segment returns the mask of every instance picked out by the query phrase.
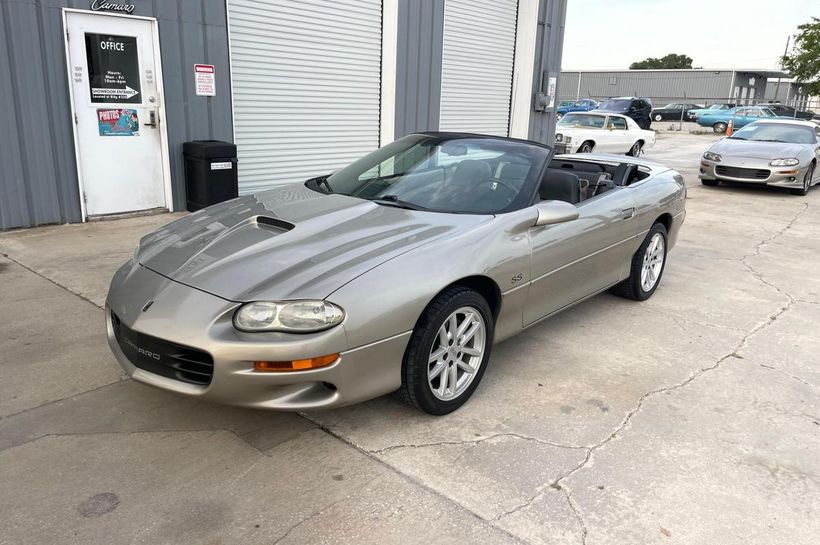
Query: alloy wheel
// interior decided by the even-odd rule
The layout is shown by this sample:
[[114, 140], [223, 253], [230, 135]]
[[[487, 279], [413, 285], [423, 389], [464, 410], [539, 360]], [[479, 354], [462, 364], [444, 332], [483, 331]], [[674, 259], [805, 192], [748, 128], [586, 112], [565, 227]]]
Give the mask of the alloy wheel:
[[442, 401], [450, 401], [460, 396], [473, 382], [482, 363], [487, 341], [486, 328], [482, 314], [473, 307], [465, 306], [454, 311], [444, 322], [439, 329], [428, 358], [428, 383], [434, 396]]
[[647, 247], [643, 260], [641, 272], [641, 287], [646, 292], [651, 291], [659, 279], [663, 267], [665, 256], [665, 241], [662, 233], [655, 233]]

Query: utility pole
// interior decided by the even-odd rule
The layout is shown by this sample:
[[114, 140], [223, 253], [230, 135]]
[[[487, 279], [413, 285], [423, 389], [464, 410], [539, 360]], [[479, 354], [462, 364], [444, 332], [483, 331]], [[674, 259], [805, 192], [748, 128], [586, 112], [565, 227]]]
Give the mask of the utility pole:
[[[778, 101], [779, 88], [781, 80], [782, 79], [778, 76], [777, 82], [776, 86], [775, 97], [773, 97], [774, 101]], [[788, 54], [788, 50], [790, 42], [790, 36], [787, 36], [787, 40], [786, 45], [783, 56], [784, 57]]]

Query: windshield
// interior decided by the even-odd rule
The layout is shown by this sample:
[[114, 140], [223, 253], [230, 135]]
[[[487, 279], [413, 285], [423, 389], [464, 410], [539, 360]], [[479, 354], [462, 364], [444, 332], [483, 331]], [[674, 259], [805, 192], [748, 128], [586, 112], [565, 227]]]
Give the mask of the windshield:
[[598, 108], [602, 110], [625, 111], [628, 109], [631, 104], [631, 100], [627, 99], [609, 99], [602, 103]]
[[562, 117], [556, 125], [562, 127], [583, 128], [604, 128], [605, 115], [600, 115], [585, 113], [571, 113]]
[[438, 212], [489, 214], [512, 211], [529, 205], [538, 178], [551, 153], [550, 148], [515, 141], [478, 137], [459, 137], [452, 135], [410, 135], [377, 150], [326, 178], [311, 180], [313, 189], [371, 200], [382, 205]]
[[816, 143], [815, 130], [809, 127], [783, 123], [752, 123], [734, 133], [731, 139], [769, 142], [777, 142], [797, 144], [812, 144]]

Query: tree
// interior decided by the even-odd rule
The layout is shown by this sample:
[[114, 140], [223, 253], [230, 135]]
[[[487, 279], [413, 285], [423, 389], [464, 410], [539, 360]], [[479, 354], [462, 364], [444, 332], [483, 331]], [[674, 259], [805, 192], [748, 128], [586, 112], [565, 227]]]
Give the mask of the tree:
[[659, 58], [655, 58], [649, 57], [642, 61], [632, 63], [629, 68], [632, 69], [691, 69], [693, 60], [688, 55], [671, 53]]
[[811, 22], [798, 26], [798, 32], [794, 37], [794, 45], [791, 51], [782, 57], [781, 66], [803, 85], [803, 95], [820, 95], [820, 19], [813, 16]]

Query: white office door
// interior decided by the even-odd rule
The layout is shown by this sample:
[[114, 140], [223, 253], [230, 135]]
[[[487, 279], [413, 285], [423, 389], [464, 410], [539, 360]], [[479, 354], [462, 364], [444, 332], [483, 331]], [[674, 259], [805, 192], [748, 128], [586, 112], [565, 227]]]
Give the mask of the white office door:
[[508, 136], [509, 128], [517, 13], [517, 0], [445, 0], [440, 121], [440, 131], [456, 131]]
[[240, 194], [259, 191], [281, 183], [296, 182], [318, 175], [328, 174], [379, 147], [380, 125], [381, 35], [382, 0], [316, 0], [309, 2], [295, 2], [291, 0], [228, 0], [234, 112], [235, 141], [238, 148]]
[[69, 70], [76, 124], [76, 145], [86, 217], [167, 207], [163, 163], [161, 117], [161, 97], [157, 81], [159, 76], [155, 53], [155, 21], [143, 19], [66, 11], [65, 15]]

